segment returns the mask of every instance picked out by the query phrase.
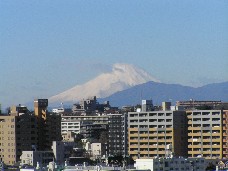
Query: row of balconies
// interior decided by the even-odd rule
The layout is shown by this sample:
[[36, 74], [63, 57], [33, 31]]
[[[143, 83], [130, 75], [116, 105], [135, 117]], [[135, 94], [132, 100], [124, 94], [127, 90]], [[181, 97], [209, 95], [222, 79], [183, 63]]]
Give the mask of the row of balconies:
[[138, 142], [138, 141], [147, 143], [148, 142], [159, 142], [157, 143], [162, 142], [172, 143], [172, 139], [167, 139], [159, 140], [155, 140], [141, 139], [140, 140], [136, 139], [134, 140], [130, 139], [130, 142]]
[[209, 137], [207, 136], [211, 137], [218, 136], [222, 135], [219, 133], [188, 133], [188, 136], [191, 137], [198, 137], [196, 136], [205, 137]]
[[213, 144], [211, 145], [188, 145], [188, 148], [192, 148], [193, 149], [198, 148], [202, 149], [200, 148], [220, 148], [220, 145], [217, 145]]
[[[172, 131], [173, 127], [170, 125], [166, 125], [166, 127], [163, 126], [166, 131]], [[157, 132], [159, 130], [157, 125], [156, 127], [152, 128], [151, 127], [147, 130]], [[131, 127], [130, 125], [129, 131], [139, 131], [139, 128], [131, 128]], [[161, 125], [161, 127], [162, 127], [162, 126]]]
[[[140, 151], [140, 155], [143, 154], [165, 154], [165, 151], [161, 151], [157, 150], [155, 151]], [[131, 150], [130, 149], [129, 154], [134, 155], [135, 154], [139, 154], [139, 151], [137, 150]]]
[[193, 154], [191, 155], [195, 154], [200, 155], [204, 154], [202, 155], [207, 154], [220, 154], [221, 152], [221, 150], [215, 151], [209, 151], [211, 150], [207, 151], [203, 151], [199, 150], [193, 151], [189, 150], [188, 153], [189, 154]]
[[197, 139], [193, 139], [192, 138], [188, 139], [188, 142], [221, 142], [221, 139], [210, 139], [212, 138], [204, 139], [199, 139], [201, 138]]

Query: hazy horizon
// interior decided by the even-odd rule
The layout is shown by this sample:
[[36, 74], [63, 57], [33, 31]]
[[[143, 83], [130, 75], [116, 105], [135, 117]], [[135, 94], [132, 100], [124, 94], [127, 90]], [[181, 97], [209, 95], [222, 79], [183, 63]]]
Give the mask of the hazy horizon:
[[0, 103], [3, 109], [13, 104], [22, 104], [37, 98], [46, 98], [88, 81], [102, 73], [109, 72], [115, 63], [122, 63], [131, 64], [144, 70], [164, 83], [173, 83], [197, 87], [208, 84], [228, 81], [228, 23], [227, 19], [228, 11], [228, 1], [224, 0], [218, 1], [209, 0], [191, 1], [176, 0], [172, 1], [135, 1], [104, 1], [100, 0], [90, 1], [62, 1], [58, 0], [54, 1], [13, 1], [1, 0], [0, 5], [0, 70], [1, 74], [0, 93]]

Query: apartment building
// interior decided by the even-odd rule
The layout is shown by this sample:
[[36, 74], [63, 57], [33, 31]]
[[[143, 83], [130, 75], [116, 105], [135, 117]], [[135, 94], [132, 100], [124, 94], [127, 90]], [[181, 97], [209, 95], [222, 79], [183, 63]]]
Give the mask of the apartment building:
[[6, 164], [8, 165], [12, 165], [19, 161], [23, 150], [33, 150], [36, 148], [37, 142], [37, 137], [36, 120], [35, 116], [31, 114], [26, 113], [26, 114], [15, 115], [9, 116], [0, 116], [0, 161], [2, 161]]
[[63, 115], [61, 121], [61, 132], [62, 136], [65, 136], [67, 133], [67, 131], [83, 134], [84, 138], [93, 138], [95, 133], [98, 135], [101, 131], [106, 131], [108, 127], [108, 116], [106, 115], [101, 115], [85, 116], [67, 115]]
[[139, 158], [148, 158], [163, 157], [167, 157], [172, 155], [181, 156], [187, 156], [187, 119], [185, 111], [143, 111], [139, 112], [128, 112], [128, 133], [129, 149], [129, 153], [134, 159]]
[[108, 125], [109, 125], [108, 130], [108, 154], [109, 156], [114, 155], [127, 155], [127, 146], [128, 148], [127, 139], [127, 113], [123, 113], [125, 114], [108, 114], [109, 118]]
[[61, 114], [55, 113], [49, 113], [47, 109], [48, 105], [48, 99], [35, 99], [34, 102], [34, 115], [36, 116], [37, 120], [38, 141], [38, 150], [43, 151], [50, 150], [52, 145], [52, 141], [60, 141], [62, 140], [61, 131]]
[[75, 114], [81, 115], [82, 114], [90, 114], [96, 110], [97, 100], [96, 101], [96, 96], [92, 97], [89, 97], [91, 98], [81, 100], [79, 104], [74, 104], [72, 108], [72, 112]]
[[204, 107], [208, 107], [212, 109], [222, 104], [228, 104], [221, 101], [199, 101], [192, 99], [189, 101], [178, 101], [176, 102], [176, 106], [181, 106], [187, 110], [190, 110], [195, 108]]
[[72, 132], [76, 134], [80, 133], [80, 126], [81, 122], [77, 120], [67, 120], [69, 119], [63, 120], [62, 118], [61, 123], [61, 132], [62, 136], [66, 136], [68, 132]]
[[108, 139], [108, 155], [122, 155], [122, 152], [124, 148], [122, 145], [123, 138], [122, 121], [122, 114], [108, 114], [109, 118], [108, 124], [109, 122]]
[[223, 134], [222, 132], [223, 136], [223, 152], [222, 157], [223, 159], [227, 159], [228, 157], [228, 110], [223, 110]]
[[21, 163], [19, 164], [24, 165], [28, 165], [32, 166], [37, 167], [37, 165], [41, 166], [39, 167], [46, 166], [50, 163], [48, 162], [53, 162], [54, 155], [52, 151], [23, 151], [21, 157]]
[[223, 142], [224, 144], [224, 148], [226, 144], [227, 146], [226, 139], [223, 139], [223, 133], [227, 139], [226, 132], [223, 132], [223, 122], [226, 123], [226, 125], [224, 128], [227, 127], [227, 122], [226, 120], [223, 120], [223, 115], [226, 117], [228, 112], [224, 113], [224, 115], [222, 110], [194, 110], [192, 111], [187, 111], [188, 123], [188, 157], [203, 157], [207, 159], [222, 159], [223, 157]]
[[161, 171], [175, 171], [173, 170], [180, 171], [191, 171], [189, 170], [196, 171], [204, 171], [210, 162], [216, 163], [215, 162], [217, 161], [209, 161], [203, 158], [186, 158], [180, 157], [178, 158], [164, 158], [146, 159], [136, 159], [136, 162], [134, 166], [137, 170], [142, 170]]

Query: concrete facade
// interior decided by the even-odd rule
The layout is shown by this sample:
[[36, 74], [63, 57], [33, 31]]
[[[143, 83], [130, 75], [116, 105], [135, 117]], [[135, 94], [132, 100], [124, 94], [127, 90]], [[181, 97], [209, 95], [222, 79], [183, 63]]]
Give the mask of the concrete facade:
[[5, 164], [9, 165], [13, 165], [20, 160], [20, 154], [21, 156], [23, 150], [33, 150], [37, 148], [37, 135], [36, 122], [36, 118], [34, 115], [30, 114], [23, 114], [19, 116], [0, 116], [0, 160], [4, 162]]
[[187, 111], [188, 123], [188, 157], [203, 157], [207, 159], [222, 159], [223, 153], [223, 118], [223, 114], [221, 110], [194, 110], [192, 111]]
[[150, 169], [152, 171], [170, 171], [174, 170], [183, 171], [188, 171], [192, 170], [197, 171], [201, 171], [205, 170], [208, 164], [208, 162], [203, 158], [158, 158], [154, 159], [136, 159], [136, 162], [134, 166], [136, 169], [137, 170], [146, 170]]
[[223, 138], [222, 142], [223, 144], [223, 153], [222, 157], [223, 159], [227, 159], [228, 157], [228, 110], [223, 110], [223, 131], [222, 135], [223, 133]]
[[52, 141], [60, 141], [62, 140], [61, 131], [61, 114], [51, 113], [50, 114], [47, 110], [48, 104], [48, 99], [35, 99], [34, 102], [34, 113], [37, 119], [38, 140], [38, 150], [41, 151], [45, 151], [50, 150], [52, 145]]
[[68, 120], [62, 120], [61, 123], [61, 132], [62, 136], [64, 136], [68, 133], [66, 132], [72, 132], [76, 134], [80, 133], [80, 123], [81, 123], [80, 121]]
[[171, 153], [177, 156], [187, 156], [187, 119], [185, 111], [150, 111], [148, 112], [128, 112], [128, 129], [129, 153], [134, 159], [139, 158], [148, 158], [163, 157], [167, 156], [167, 145], [172, 145]]
[[[98, 132], [107, 130], [108, 126], [108, 116], [106, 115], [87, 116], [83, 116], [67, 115], [63, 115], [61, 121], [62, 127], [62, 133], [63, 137], [66, 133], [66, 130], [74, 132], [77, 132], [83, 135], [85, 139], [86, 138], [90, 138], [94, 135], [92, 134], [97, 131]], [[77, 127], [80, 126], [79, 128]]]
[[50, 164], [48, 163], [53, 161], [54, 156], [52, 151], [23, 151], [21, 157], [20, 156], [21, 160], [21, 163], [19, 164], [24, 165], [28, 165], [36, 167], [37, 165], [37, 161], [41, 167], [42, 165], [43, 167], [49, 165], [47, 164]]
[[92, 142], [91, 147], [92, 156], [96, 158], [100, 158], [102, 155], [102, 144], [100, 143], [93, 143]]

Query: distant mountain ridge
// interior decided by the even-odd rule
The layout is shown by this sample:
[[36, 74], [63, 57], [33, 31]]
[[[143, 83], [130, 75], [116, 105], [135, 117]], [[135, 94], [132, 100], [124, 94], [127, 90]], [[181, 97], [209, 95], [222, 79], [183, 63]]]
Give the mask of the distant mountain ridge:
[[104, 98], [109, 96], [119, 91], [121, 91], [137, 85], [151, 81], [159, 82], [159, 80], [158, 80], [143, 70], [132, 65], [126, 64], [119, 64], [119, 63], [113, 65], [112, 70], [111, 72], [105, 73], [102, 74], [82, 85], [77, 85], [74, 87], [61, 93], [56, 95], [49, 98], [49, 102], [52, 103], [70, 102], [72, 103], [79, 100], [88, 98], [89, 97], [96, 96], [99, 98]]
[[126, 64], [113, 64], [112, 71], [101, 74], [95, 78], [82, 85], [77, 85], [70, 89], [49, 98], [49, 102], [50, 106], [56, 106], [63, 102], [65, 104], [72, 104], [79, 101], [96, 95], [100, 103], [108, 100], [112, 106], [116, 106], [120, 107], [124, 105], [133, 105], [140, 104], [142, 99], [152, 99], [155, 105], [160, 105], [162, 101], [171, 101], [174, 105], [176, 101], [193, 99], [196, 100], [217, 100], [228, 101], [228, 82], [220, 83], [209, 84], [201, 87], [196, 88], [177, 84], [168, 84], [162, 83], [158, 80], [143, 70], [132, 65]]
[[118, 106], [120, 107], [124, 105], [133, 105], [140, 104], [142, 99], [152, 99], [155, 105], [161, 105], [162, 100], [163, 101], [171, 101], [174, 105], [176, 101], [195, 99], [193, 100], [219, 100], [228, 102], [228, 82], [218, 83], [209, 84], [201, 87], [195, 88], [187, 86], [184, 86], [176, 84], [169, 84], [161, 83], [150, 81], [151, 82], [144, 83], [119, 92], [115, 93], [110, 96], [106, 98], [99, 99], [100, 102], [104, 101], [109, 100], [112, 106]]

